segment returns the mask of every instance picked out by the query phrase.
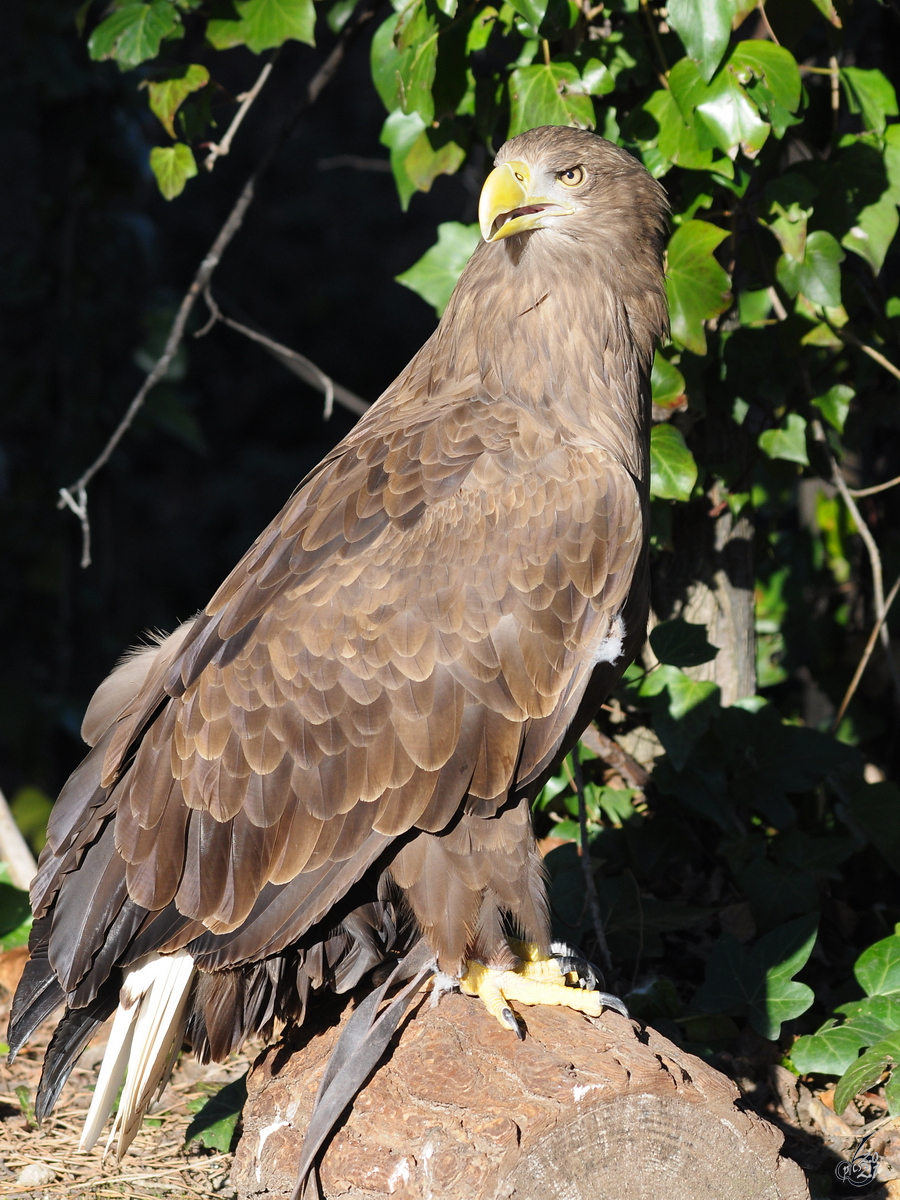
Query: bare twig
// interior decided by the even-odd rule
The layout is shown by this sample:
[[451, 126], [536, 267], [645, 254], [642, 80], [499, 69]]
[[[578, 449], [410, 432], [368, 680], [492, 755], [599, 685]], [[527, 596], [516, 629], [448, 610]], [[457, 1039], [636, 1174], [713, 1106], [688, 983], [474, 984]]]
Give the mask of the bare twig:
[[872, 495], [889, 489], [900, 484], [900, 476], [897, 477], [878, 485], [860, 489], [849, 489], [851, 495], [856, 498], [860, 498]]
[[814, 436], [821, 445], [829, 461], [834, 482], [853, 518], [868, 555], [872, 577], [874, 606], [880, 636], [887, 658], [898, 706], [900, 708], [900, 673], [892, 654], [888, 630], [884, 623], [886, 614], [881, 556], [871, 531], [862, 516], [825, 437], [824, 431], [818, 419], [813, 419], [812, 426]]
[[67, 507], [78, 517], [82, 531], [82, 554], [80, 564], [82, 568], [88, 567], [91, 561], [90, 544], [90, 525], [87, 512], [87, 492], [84, 485], [77, 487], [77, 499], [73, 497], [69, 489], [64, 487], [60, 489], [60, 500], [58, 507]]
[[335, 400], [351, 411], [361, 415], [371, 406], [367, 402], [348, 389], [336, 383], [310, 359], [241, 323], [225, 316], [212, 296], [208, 285], [204, 290], [204, 298], [210, 310], [211, 318], [202, 329], [195, 333], [195, 337], [204, 336], [218, 320], [261, 345], [286, 367], [310, 385], [324, 393], [326, 399], [323, 417], [327, 420], [331, 415]]
[[854, 346], [859, 349], [900, 381], [900, 369], [878, 351], [864, 343], [850, 331], [844, 328], [838, 328], [822, 313], [824, 321], [835, 335], [843, 341]]
[[774, 310], [779, 321], [783, 321], [788, 318], [788, 314], [782, 303], [775, 286], [769, 286], [768, 291], [768, 296]]
[[836, 715], [832, 727], [832, 733], [836, 732], [851, 700], [858, 686], [873, 651], [875, 643], [884, 627], [886, 618], [895, 598], [900, 590], [900, 577], [898, 577], [884, 601], [884, 613], [876, 620], [861, 658]]
[[580, 834], [580, 855], [585, 882], [586, 893], [602, 968], [606, 976], [606, 986], [611, 986], [613, 975], [613, 965], [604, 930], [589, 849], [586, 802], [582, 767], [577, 743], [572, 752], [572, 759], [575, 789], [578, 797], [578, 803]]
[[28, 891], [37, 869], [34, 858], [14, 819], [4, 794], [0, 789], [0, 859], [6, 862], [12, 882], [15, 886]]
[[781, 45], [771, 26], [765, 11], [763, 0], [758, 0], [757, 7], [763, 22], [770, 38], [775, 45]]
[[635, 789], [643, 791], [648, 785], [652, 776], [614, 740], [598, 729], [595, 724], [590, 724], [581, 736], [581, 741], [585, 746], [618, 772]]
[[222, 140], [218, 143], [209, 143], [209, 153], [203, 163], [204, 167], [211, 172], [218, 157], [226, 156], [229, 152], [232, 140], [236, 133], [247, 112], [261, 90], [269, 76], [278, 54], [277, 49], [268, 63], [266, 63], [252, 88], [248, 91], [237, 97], [241, 104]]
[[[229, 215], [199, 267], [191, 284], [184, 296], [172, 325], [162, 353], [147, 376], [101, 453], [74, 484], [60, 490], [59, 508], [71, 507], [81, 521], [83, 541], [82, 566], [90, 565], [89, 525], [86, 488], [91, 479], [106, 463], [130, 426], [152, 387], [164, 377], [182, 340], [188, 319], [198, 298], [209, 284], [225, 250], [242, 224], [246, 212], [254, 198], [257, 185], [270, 167], [302, 116], [315, 103], [323, 89], [330, 81], [344, 57], [348, 46], [363, 26], [376, 12], [382, 0], [363, 0], [354, 17], [344, 27], [333, 49], [307, 85], [305, 93], [289, 115], [257, 166], [247, 180]], [[78, 508], [71, 502], [75, 495]]]

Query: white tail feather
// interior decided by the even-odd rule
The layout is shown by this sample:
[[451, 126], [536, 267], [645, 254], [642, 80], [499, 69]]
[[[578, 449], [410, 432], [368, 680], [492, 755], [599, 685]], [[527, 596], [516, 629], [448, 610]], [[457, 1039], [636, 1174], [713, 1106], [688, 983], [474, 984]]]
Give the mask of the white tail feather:
[[80, 1142], [80, 1149], [88, 1150], [94, 1145], [114, 1105], [116, 1096], [124, 1078], [125, 1084], [105, 1152], [114, 1146], [120, 1160], [139, 1129], [145, 1112], [154, 1096], [165, 1086], [184, 1033], [186, 1003], [194, 970], [194, 960], [187, 951], [181, 950], [169, 955], [149, 954], [129, 969], [120, 992], [120, 1001]]

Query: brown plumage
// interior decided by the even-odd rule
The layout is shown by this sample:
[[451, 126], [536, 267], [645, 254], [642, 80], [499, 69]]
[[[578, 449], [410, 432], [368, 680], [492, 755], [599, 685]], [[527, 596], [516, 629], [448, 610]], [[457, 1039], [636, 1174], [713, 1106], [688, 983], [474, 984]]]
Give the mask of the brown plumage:
[[117, 1004], [124, 971], [151, 952], [187, 951], [198, 969], [181, 1019], [195, 1051], [218, 1058], [278, 1018], [300, 1020], [311, 989], [345, 990], [388, 953], [424, 935], [444, 972], [458, 976], [469, 958], [506, 966], [505, 920], [541, 946], [549, 942], [545, 892], [528, 809], [536, 791], [580, 733], [642, 642], [646, 621], [648, 375], [656, 340], [667, 329], [661, 257], [667, 204], [660, 186], [627, 153], [584, 131], [547, 127], [524, 134], [503, 146], [492, 178], [534, 182], [521, 208], [485, 213], [486, 231], [434, 335], [348, 436], [311, 473], [195, 620], [118, 668], [91, 701], [83, 730], [93, 749], [56, 802], [33, 893], [32, 958], [17, 997], [9, 1039], [14, 1049], [63, 997], [68, 1007], [48, 1056], [39, 1109], [49, 1111], [80, 1047]]

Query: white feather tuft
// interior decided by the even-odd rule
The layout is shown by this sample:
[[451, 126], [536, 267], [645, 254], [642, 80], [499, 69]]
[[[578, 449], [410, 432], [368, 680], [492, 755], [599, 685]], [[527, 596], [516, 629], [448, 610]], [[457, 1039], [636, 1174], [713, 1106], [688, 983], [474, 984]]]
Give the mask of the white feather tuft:
[[194, 958], [184, 949], [169, 955], [149, 954], [128, 969], [120, 994], [120, 1001], [79, 1145], [79, 1149], [88, 1150], [94, 1145], [110, 1114], [123, 1079], [125, 1083], [105, 1153], [114, 1145], [117, 1158], [121, 1159], [139, 1129], [145, 1112], [155, 1094], [161, 1092], [167, 1081], [184, 1033], [186, 1004], [194, 971]]
[[602, 663], [615, 663], [622, 654], [625, 634], [625, 623], [620, 614], [611, 622], [608, 635], [600, 642], [593, 656], [594, 665]]

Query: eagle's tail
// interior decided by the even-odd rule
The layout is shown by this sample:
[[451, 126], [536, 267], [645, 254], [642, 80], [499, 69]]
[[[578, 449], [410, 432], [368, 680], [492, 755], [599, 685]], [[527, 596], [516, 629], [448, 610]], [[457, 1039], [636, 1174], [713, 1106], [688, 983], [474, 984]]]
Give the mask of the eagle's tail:
[[113, 1109], [123, 1078], [125, 1083], [106, 1149], [114, 1147], [117, 1158], [121, 1158], [139, 1130], [146, 1109], [166, 1084], [177, 1053], [181, 1046], [186, 1022], [186, 1007], [194, 972], [194, 959], [186, 950], [166, 955], [149, 954], [128, 969], [121, 990], [119, 1004], [80, 1142], [80, 1149], [87, 1150], [93, 1146]]

